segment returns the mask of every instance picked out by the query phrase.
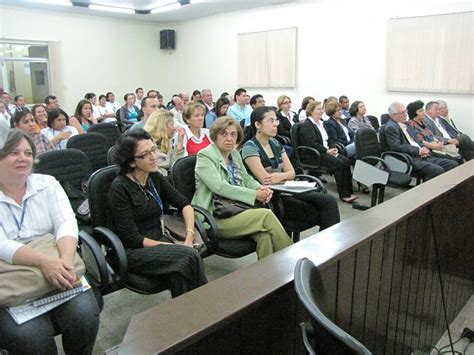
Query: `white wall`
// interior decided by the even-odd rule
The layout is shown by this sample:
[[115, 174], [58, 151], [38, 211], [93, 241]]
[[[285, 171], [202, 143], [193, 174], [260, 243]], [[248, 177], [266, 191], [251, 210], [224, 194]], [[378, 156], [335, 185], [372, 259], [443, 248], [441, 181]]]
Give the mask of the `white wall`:
[[297, 110], [304, 96], [310, 95], [320, 100], [328, 96], [347, 95], [351, 101], [362, 100], [366, 103], [369, 113], [378, 116], [386, 112], [389, 104], [396, 100], [406, 104], [416, 99], [426, 101], [445, 99], [450, 107], [451, 115], [458, 123], [458, 127], [474, 136], [473, 111], [473, 95], [458, 95], [386, 92], [384, 82], [387, 19], [391, 17], [441, 13], [472, 10], [472, 2], [450, 2], [434, 3], [400, 0], [392, 2], [363, 1], [351, 2], [329, 1], [306, 1], [214, 16], [178, 24], [169, 24], [169, 28], [176, 29], [177, 49], [171, 53], [161, 52], [159, 75], [167, 85], [163, 90], [166, 96], [184, 89], [190, 92], [194, 89], [211, 88], [215, 97], [224, 91], [232, 92], [238, 87], [237, 76], [237, 34], [241, 33], [298, 26], [297, 59], [297, 83], [295, 89], [249, 89], [249, 94], [262, 93], [268, 105], [276, 105], [276, 98], [284, 92], [293, 99], [293, 109]]
[[76, 105], [86, 92], [94, 92], [98, 95], [112, 90], [119, 101], [123, 103], [123, 95], [139, 86], [150, 88], [157, 86], [158, 82], [157, 67], [159, 63], [156, 59], [159, 54], [159, 29], [155, 24], [127, 21], [102, 17], [75, 15], [55, 12], [31, 11], [21, 8], [2, 6], [0, 10], [0, 38], [48, 41], [58, 41], [58, 60], [53, 64], [53, 93], [59, 97], [61, 104], [69, 113], [73, 113]]
[[[297, 86], [293, 89], [249, 89], [249, 94], [262, 93], [268, 104], [275, 105], [279, 94], [287, 94], [293, 99], [293, 109], [297, 110], [303, 97], [309, 95], [322, 99], [328, 96], [348, 95], [351, 101], [364, 100], [370, 114], [380, 116], [392, 101], [397, 100], [405, 104], [416, 99], [426, 101], [443, 98], [448, 102], [452, 116], [462, 130], [474, 137], [473, 95], [458, 95], [385, 92], [384, 80], [387, 18], [472, 10], [472, 3], [468, 1], [447, 1], [436, 3], [425, 1], [396, 0], [390, 1], [360, 0], [356, 2], [331, 0], [306, 1], [214, 16], [175, 24], [157, 25], [90, 16], [73, 15], [0, 6], [0, 37], [30, 40], [58, 41], [59, 62], [54, 64], [59, 74], [53, 78], [53, 91], [58, 97], [70, 113], [86, 91], [101, 93], [112, 90], [121, 102], [123, 94], [139, 86], [159, 89], [168, 101], [171, 94], [184, 90], [211, 88], [215, 96], [224, 91], [233, 92], [237, 87], [237, 33], [298, 26], [297, 61]], [[159, 30], [164, 28], [176, 29], [177, 48], [173, 51], [159, 50]]]

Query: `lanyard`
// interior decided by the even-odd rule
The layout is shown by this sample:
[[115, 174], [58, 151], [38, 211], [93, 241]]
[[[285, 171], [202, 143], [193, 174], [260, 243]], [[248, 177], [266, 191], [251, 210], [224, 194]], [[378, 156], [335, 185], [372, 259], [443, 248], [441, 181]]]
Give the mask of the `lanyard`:
[[8, 208], [9, 208], [10, 212], [14, 219], [18, 229], [18, 237], [20, 237], [20, 233], [23, 225], [25, 215], [27, 204], [27, 200], [25, 200], [23, 204], [22, 213], [20, 221], [18, 221], [9, 204], [7, 204]]
[[161, 224], [162, 235], [165, 235], [164, 216], [164, 209], [162, 201], [151, 179], [150, 177], [149, 182], [150, 187], [151, 185], [152, 191], [147, 189], [147, 191], [159, 206], [160, 206], [161, 210], [161, 214], [160, 218]]
[[232, 185], [237, 185], [237, 183], [235, 175], [235, 169], [234, 162], [235, 161], [231, 160], [230, 168], [230, 172], [232, 177], [232, 182], [231, 180]]

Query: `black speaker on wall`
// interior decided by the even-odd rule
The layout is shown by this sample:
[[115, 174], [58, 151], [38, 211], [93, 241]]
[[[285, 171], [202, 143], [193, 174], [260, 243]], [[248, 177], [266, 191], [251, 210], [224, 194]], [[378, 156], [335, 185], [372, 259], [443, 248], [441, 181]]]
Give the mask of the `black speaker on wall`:
[[160, 33], [160, 49], [175, 49], [175, 31], [170, 29], [165, 29], [167, 30], [161, 30]]

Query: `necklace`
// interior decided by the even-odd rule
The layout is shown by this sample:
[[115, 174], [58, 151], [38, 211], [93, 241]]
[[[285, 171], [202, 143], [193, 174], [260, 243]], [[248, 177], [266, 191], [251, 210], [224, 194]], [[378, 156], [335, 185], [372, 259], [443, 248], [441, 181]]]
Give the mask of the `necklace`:
[[[133, 181], [137, 184], [139, 188], [145, 196], [146, 200], [149, 200], [149, 196], [148, 195], [146, 186], [143, 186], [138, 180], [131, 172], [130, 174], [131, 176]], [[147, 178], [147, 182], [148, 184], [148, 180]]]

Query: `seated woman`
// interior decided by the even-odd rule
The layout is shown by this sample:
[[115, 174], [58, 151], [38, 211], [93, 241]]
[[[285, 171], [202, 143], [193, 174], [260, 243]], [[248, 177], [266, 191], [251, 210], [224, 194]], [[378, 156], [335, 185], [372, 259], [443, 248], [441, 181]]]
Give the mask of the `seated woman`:
[[230, 104], [229, 100], [228, 99], [224, 97], [225, 98], [219, 98], [217, 101], [215, 106], [213, 110], [211, 110], [206, 114], [205, 119], [205, 124], [208, 129], [211, 127], [213, 122], [219, 117], [225, 116], [227, 114], [227, 110]]
[[307, 96], [303, 98], [301, 106], [298, 112], [298, 114], [297, 119], [295, 116], [295, 121], [297, 122], [301, 122], [307, 119], [306, 110], [307, 107], [309, 103], [313, 102], [316, 100], [314, 98], [310, 96]]
[[[182, 115], [184, 122], [186, 123], [183, 144], [185, 151], [185, 155], [191, 156], [197, 154], [202, 149], [211, 144], [209, 137], [209, 129], [203, 128], [205, 108], [203, 104], [193, 101], [189, 101], [184, 108]], [[178, 132], [175, 135], [175, 144], [177, 144], [178, 138]]]
[[128, 128], [138, 121], [138, 117], [140, 109], [135, 105], [136, 97], [134, 93], [126, 93], [124, 97], [125, 104], [120, 108], [119, 112], [120, 122], [124, 127]]
[[291, 136], [290, 133], [292, 125], [296, 122], [294, 119], [298, 117], [295, 112], [291, 111], [291, 100], [287, 95], [283, 95], [278, 97], [277, 102], [278, 111], [277, 113], [277, 117], [280, 122], [278, 126], [278, 135], [281, 135], [287, 137], [291, 140]]
[[66, 149], [67, 140], [72, 136], [80, 134], [75, 128], [69, 125], [69, 118], [66, 112], [61, 109], [54, 109], [48, 112], [48, 119], [47, 121], [48, 127], [43, 129], [41, 132], [44, 135], [49, 139], [55, 150], [59, 150]]
[[90, 126], [97, 123], [97, 120], [93, 116], [93, 111], [91, 102], [85, 99], [79, 101], [74, 114], [70, 119], [70, 125], [72, 126], [81, 134], [87, 133]]
[[167, 176], [176, 160], [184, 156], [184, 151], [183, 142], [185, 133], [183, 128], [178, 128], [176, 145], [173, 145], [173, 136], [176, 130], [174, 126], [174, 117], [169, 111], [160, 109], [160, 110], [153, 112], [147, 119], [144, 128], [145, 131], [149, 132], [158, 148], [157, 154], [158, 166], [159, 171], [162, 175]]
[[340, 103], [332, 101], [326, 105], [326, 113], [330, 119], [324, 122], [324, 128], [326, 129], [328, 136], [328, 142], [329, 146], [336, 146], [336, 144], [342, 145], [344, 147], [345, 155], [349, 158], [354, 158], [356, 153], [355, 146], [353, 138], [353, 132], [347, 127], [346, 122], [341, 113], [342, 108]]
[[36, 134], [36, 122], [32, 114], [28, 111], [24, 110], [25, 111], [17, 111], [12, 119], [13, 127], [19, 129], [28, 135], [32, 140], [35, 146], [37, 155], [50, 151], [55, 150], [49, 139], [40, 132]]
[[[110, 227], [122, 241], [126, 251], [129, 270], [134, 273], [142, 274], [158, 282], [164, 279], [169, 280], [172, 297], [176, 297], [202, 285], [207, 282], [201, 257], [193, 247], [194, 237], [194, 211], [187, 200], [158, 172], [158, 166], [156, 154], [158, 150], [149, 133], [141, 129], [136, 129], [126, 133], [119, 138], [116, 144], [115, 160], [120, 168], [120, 173], [113, 182], [109, 190], [108, 199], [111, 221]], [[168, 242], [163, 233], [162, 224], [164, 206], [171, 204], [182, 212], [186, 228], [185, 245], [176, 245]]]
[[194, 101], [196, 102], [201, 100], [201, 91], [200, 91], [196, 89], [196, 90], [193, 91], [192, 94], [190, 101]]
[[97, 117], [98, 122], [109, 123], [116, 123], [116, 119], [114, 110], [113, 109], [113, 105], [107, 105], [106, 95], [101, 94], [100, 96], [99, 94], [99, 99], [97, 107], [99, 113], [99, 117]]
[[37, 104], [32, 107], [31, 112], [36, 122], [35, 133], [39, 133], [42, 129], [47, 128], [47, 112], [44, 105], [42, 104]]
[[[36, 149], [29, 135], [15, 129], [8, 133], [6, 140], [2, 140], [5, 128], [0, 127], [0, 213], [1, 217], [0, 236], [0, 260], [10, 264], [31, 266], [39, 269], [49, 283], [61, 290], [72, 288], [76, 280], [74, 262], [78, 237], [78, 229], [76, 220], [66, 195], [60, 184], [52, 176], [36, 174], [31, 174], [33, 163], [36, 156]], [[57, 354], [57, 349], [54, 334], [61, 332], [64, 351], [71, 354], [91, 354], [94, 346], [99, 324], [99, 308], [92, 288], [48, 312], [25, 323], [18, 325], [4, 307], [0, 307], [0, 347], [5, 349], [11, 354]], [[30, 247], [27, 243], [50, 233], [55, 236], [60, 258], [46, 255]]]
[[[340, 199], [344, 202], [351, 203], [357, 199], [357, 196], [353, 195], [352, 178], [349, 159], [339, 153], [337, 147], [330, 148], [328, 144], [328, 134], [322, 123], [323, 110], [320, 101], [315, 101], [314, 103], [310, 103], [307, 108], [307, 114], [308, 118], [304, 121], [303, 126], [301, 130], [300, 145], [310, 147], [316, 149], [320, 154], [320, 164], [330, 169], [334, 174]], [[314, 164], [318, 163], [315, 161], [310, 161], [311, 157], [301, 154], [301, 160]]]
[[[252, 206], [257, 202], [265, 203], [271, 200], [272, 190], [267, 187], [262, 186], [247, 173], [239, 153], [234, 147], [243, 139], [243, 133], [239, 124], [232, 117], [221, 117], [215, 121], [211, 128], [210, 137], [214, 143], [199, 152], [195, 169], [196, 181], [196, 190], [192, 203], [201, 206], [213, 214], [213, 198], [215, 194], [226, 198], [242, 202]], [[246, 210], [228, 218], [222, 219], [216, 219], [221, 238], [239, 238], [250, 235], [257, 243], [257, 255], [259, 259], [263, 258], [292, 244], [291, 240], [274, 214], [270, 209], [260, 208]]]
[[375, 130], [370, 121], [365, 115], [366, 113], [366, 109], [365, 104], [361, 101], [354, 101], [351, 105], [349, 111], [351, 118], [348, 123], [349, 129], [355, 133], [358, 129], [363, 128], [367, 128]]
[[[249, 169], [251, 174], [263, 185], [284, 183], [287, 180], [293, 180], [295, 176], [295, 172], [291, 163], [285, 151], [279, 142], [273, 138], [277, 133], [278, 120], [275, 113], [271, 107], [261, 107], [253, 111], [251, 115], [251, 123], [253, 138], [244, 144], [242, 152], [242, 156], [245, 163]], [[339, 222], [340, 218], [339, 212], [336, 200], [332, 196], [314, 191], [293, 196], [283, 196], [285, 219], [306, 222], [313, 220], [316, 222], [312, 226], [319, 224], [321, 230], [325, 229]]]

